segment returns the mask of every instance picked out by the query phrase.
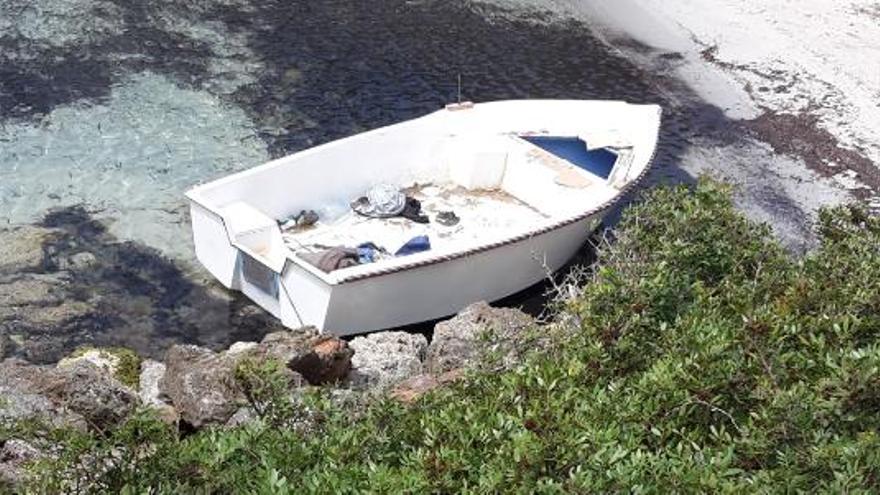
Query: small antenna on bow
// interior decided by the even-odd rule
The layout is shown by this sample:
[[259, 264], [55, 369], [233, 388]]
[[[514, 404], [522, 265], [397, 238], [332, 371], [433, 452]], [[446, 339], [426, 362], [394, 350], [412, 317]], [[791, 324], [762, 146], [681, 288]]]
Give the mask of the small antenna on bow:
[[473, 108], [474, 104], [469, 101], [463, 101], [462, 96], [462, 78], [461, 73], [457, 73], [457, 103], [450, 103], [445, 106], [446, 109], [452, 111], [468, 109]]

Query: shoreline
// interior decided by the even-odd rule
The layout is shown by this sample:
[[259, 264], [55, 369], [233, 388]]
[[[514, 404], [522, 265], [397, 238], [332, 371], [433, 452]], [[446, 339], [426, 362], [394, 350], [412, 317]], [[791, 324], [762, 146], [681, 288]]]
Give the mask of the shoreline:
[[542, 13], [537, 17], [552, 22], [577, 21], [659, 80], [673, 78], [708, 105], [721, 112], [737, 137], [730, 143], [716, 143], [696, 131], [696, 139], [676, 165], [693, 177], [706, 172], [740, 185], [738, 205], [751, 219], [769, 222], [784, 243], [799, 252], [813, 247], [811, 228], [819, 208], [857, 200], [865, 201], [871, 209], [880, 209], [880, 94], [880, 64], [865, 63], [880, 58], [880, 7], [871, 1], [857, 0], [838, 5], [814, 0], [794, 6], [780, 2], [713, 0], [656, 3], [645, 0], [624, 0], [617, 2], [562, 0], [516, 0], [512, 2], [487, 1], [495, 5], [504, 5], [518, 13]]
[[804, 114], [808, 112], [819, 117], [819, 125], [835, 136], [843, 147], [859, 152], [876, 164], [880, 159], [880, 51], [880, 5], [870, 0], [849, 0], [841, 3], [810, 0], [797, 4], [775, 1], [696, 0], [659, 3], [643, 0], [621, 0], [612, 4], [595, 0], [514, 0], [516, 4], [529, 8], [549, 9], [559, 16], [574, 18], [589, 25], [611, 45], [644, 62], [645, 56], [627, 49], [623, 35], [658, 51], [678, 54], [680, 62], [673, 67], [674, 73], [709, 103], [719, 107], [731, 119], [754, 119], [767, 112]]

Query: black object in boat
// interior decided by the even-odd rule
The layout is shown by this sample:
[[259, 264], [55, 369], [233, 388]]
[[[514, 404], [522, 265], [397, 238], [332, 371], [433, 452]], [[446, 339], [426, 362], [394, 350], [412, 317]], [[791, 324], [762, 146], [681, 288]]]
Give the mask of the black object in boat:
[[319, 215], [313, 210], [302, 210], [296, 218], [296, 226], [299, 228], [309, 227], [315, 224], [319, 219]]
[[410, 197], [406, 197], [405, 205], [403, 210], [399, 215], [414, 222], [426, 224], [430, 221], [428, 217], [422, 213], [420, 200]]
[[453, 211], [443, 211], [438, 213], [436, 217], [436, 221], [442, 225], [447, 226], [451, 226], [455, 225], [459, 223], [460, 219]]

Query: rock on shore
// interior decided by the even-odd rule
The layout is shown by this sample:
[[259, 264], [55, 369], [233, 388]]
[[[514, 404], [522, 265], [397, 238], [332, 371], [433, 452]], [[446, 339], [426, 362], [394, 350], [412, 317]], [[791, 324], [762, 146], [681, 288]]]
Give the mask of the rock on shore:
[[44, 455], [40, 450], [30, 443], [19, 439], [11, 439], [0, 443], [0, 492], [4, 491], [5, 486], [12, 488], [19, 486], [27, 481], [27, 476], [26, 467], [28, 463], [35, 461]]
[[[254, 345], [235, 345], [230, 351], [218, 353], [193, 345], [176, 345], [169, 349], [165, 358], [165, 369], [158, 383], [158, 392], [167, 397], [179, 413], [181, 419], [194, 428], [242, 422], [241, 415], [246, 414], [247, 400], [235, 377], [236, 368], [243, 359], [254, 359], [259, 362], [269, 359], [278, 360], [284, 367], [291, 389], [307, 385], [320, 385], [338, 382], [346, 376], [351, 366], [352, 351], [346, 342], [334, 337], [322, 336], [314, 328], [304, 328], [294, 331], [277, 332], [267, 335], [261, 343]], [[142, 376], [147, 401], [155, 402], [159, 399], [152, 387], [153, 377], [146, 378]], [[157, 366], [151, 366], [148, 370], [156, 375], [160, 372]]]
[[237, 343], [223, 353], [192, 345], [174, 345], [167, 352], [163, 363], [149, 359], [138, 363], [134, 381], [119, 380], [121, 360], [110, 351], [95, 349], [81, 351], [53, 366], [36, 365], [12, 358], [0, 362], [0, 393], [6, 400], [0, 406], [0, 421], [39, 417], [51, 424], [103, 429], [119, 423], [138, 405], [154, 409], [160, 417], [173, 424], [179, 419], [194, 428], [247, 421], [247, 398], [236, 382], [236, 368], [245, 358], [260, 363], [272, 358], [282, 364], [292, 390], [306, 386], [330, 386], [357, 391], [389, 392], [409, 402], [427, 391], [458, 379], [466, 369], [501, 369], [515, 365], [539, 342], [533, 338], [536, 322], [517, 309], [493, 308], [484, 302], [466, 307], [457, 317], [437, 324], [433, 340], [429, 345], [425, 336], [398, 331], [379, 332], [355, 338], [350, 342], [321, 334], [313, 328], [270, 333], [260, 343]]
[[58, 426], [69, 425], [82, 429], [90, 428], [100, 430], [115, 426], [133, 410], [137, 403], [136, 394], [105, 371], [85, 361], [59, 368], [33, 365], [19, 359], [8, 359], [0, 363], [0, 395], [4, 399], [0, 405], [0, 420], [13, 420], [37, 418]]
[[237, 389], [234, 382], [234, 374], [235, 360], [197, 346], [187, 345], [177, 345], [169, 349], [165, 357], [166, 370], [159, 382], [159, 390], [167, 395], [180, 413], [182, 419], [195, 428], [199, 428], [211, 424], [224, 424], [240, 406], [244, 404], [244, 397]]
[[300, 374], [312, 385], [320, 385], [337, 382], [345, 378], [351, 368], [351, 358], [353, 353], [346, 342], [338, 338], [321, 335], [314, 327], [305, 327], [297, 330], [276, 332], [266, 335], [260, 344], [246, 353], [263, 358], [273, 358], [279, 360], [291, 370]]
[[435, 328], [434, 337], [428, 349], [425, 365], [426, 372], [438, 374], [462, 368], [474, 368], [486, 365], [508, 367], [518, 362], [531, 348], [527, 343], [530, 336], [528, 331], [536, 325], [534, 319], [519, 310], [511, 308], [493, 308], [483, 301], [467, 307], [454, 318], [438, 323]]
[[[272, 358], [282, 364], [293, 404], [302, 404], [298, 394], [303, 387], [331, 386], [331, 401], [352, 412], [363, 405], [364, 392], [388, 395], [409, 405], [427, 393], [462, 379], [468, 369], [499, 369], [516, 365], [537, 343], [532, 337], [536, 321], [516, 309], [494, 308], [483, 302], [465, 308], [458, 316], [437, 325], [430, 345], [424, 335], [395, 331], [380, 332], [352, 339], [349, 343], [311, 328], [271, 333], [258, 343], [236, 343], [223, 353], [192, 345], [176, 345], [167, 350], [164, 361], [138, 360], [139, 379], [127, 384], [119, 380], [121, 360], [113, 356], [114, 350], [93, 349], [78, 352], [54, 366], [33, 364], [13, 357], [0, 362], [0, 423], [34, 418], [52, 426], [107, 431], [120, 423], [138, 407], [150, 408], [167, 424], [183, 423], [195, 429], [211, 426], [232, 427], [253, 422], [259, 418], [236, 379], [236, 369], [246, 358], [260, 364]], [[23, 439], [9, 439], [0, 443], [0, 489], [4, 483], [15, 485], [23, 482], [25, 463], [45, 454]], [[300, 427], [308, 428], [310, 411], [304, 409]]]
[[354, 352], [351, 372], [348, 377], [348, 382], [351, 387], [358, 389], [374, 389], [383, 390], [420, 373], [428, 345], [427, 339], [423, 335], [397, 331], [375, 333], [354, 339], [349, 343]]

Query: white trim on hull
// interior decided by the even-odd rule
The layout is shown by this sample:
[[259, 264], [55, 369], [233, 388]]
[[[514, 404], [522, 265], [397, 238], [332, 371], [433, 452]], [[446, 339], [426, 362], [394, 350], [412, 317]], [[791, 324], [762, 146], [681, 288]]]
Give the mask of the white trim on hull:
[[[447, 316], [478, 300], [495, 301], [537, 283], [570, 260], [611, 206], [646, 173], [655, 149], [659, 124], [659, 107], [603, 102], [525, 102], [484, 103], [474, 106], [491, 118], [499, 128], [493, 130], [505, 135], [540, 132], [566, 136], [581, 136], [583, 127], [591, 142], [598, 135], [630, 150], [624, 160], [618, 160], [606, 186], [596, 187], [595, 203], [563, 210], [539, 225], [526, 226], [519, 235], [412, 256], [408, 258], [324, 273], [274, 240], [254, 243], [260, 228], [269, 228], [273, 239], [281, 237], [274, 220], [300, 207], [293, 199], [288, 206], [277, 193], [253, 196], [263, 179], [267, 190], [277, 187], [277, 181], [303, 177], [321, 181], [313, 169], [322, 149], [332, 162], [336, 146], [356, 146], [359, 139], [367, 143], [372, 135], [385, 140], [398, 129], [405, 133], [421, 127], [447, 140], [451, 122], [460, 127], [462, 116], [474, 110], [442, 111], [422, 118], [323, 145], [190, 190], [192, 224], [197, 258], [225, 287], [240, 291], [292, 329], [308, 324], [340, 336], [396, 327]], [[618, 118], [612, 132], [602, 135], [601, 126], [580, 126], [579, 120], [565, 117], [566, 125], [556, 125], [553, 116], [563, 109], [603, 110], [606, 119], [614, 116], [611, 111], [630, 112], [627, 119]], [[230, 216], [228, 205], [250, 199], [268, 213], [265, 222], [239, 221]], [[518, 108], [535, 114], [536, 126], [506, 127], [508, 121]], [[434, 143], [424, 152], [409, 160], [421, 162], [438, 153]], [[633, 121], [630, 129], [620, 123]]]

